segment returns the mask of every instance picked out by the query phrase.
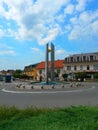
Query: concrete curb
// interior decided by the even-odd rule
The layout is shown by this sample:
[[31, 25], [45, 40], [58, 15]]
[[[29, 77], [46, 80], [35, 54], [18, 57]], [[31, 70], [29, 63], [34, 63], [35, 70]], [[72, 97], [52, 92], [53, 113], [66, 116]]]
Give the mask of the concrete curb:
[[75, 90], [65, 90], [61, 91], [63, 90], [60, 90], [56, 91], [58, 90], [48, 91], [50, 90], [42, 91], [32, 91], [34, 92], [30, 91], [20, 91], [8, 90], [3, 88], [2, 91], [8, 93], [12, 93], [16, 94], [14, 93], [19, 94], [43, 94], [41, 93], [47, 94], [60, 93], [67, 93], [78, 92], [82, 92], [88, 90], [94, 89], [95, 87], [96, 86], [91, 86], [93, 87], [83, 89]]

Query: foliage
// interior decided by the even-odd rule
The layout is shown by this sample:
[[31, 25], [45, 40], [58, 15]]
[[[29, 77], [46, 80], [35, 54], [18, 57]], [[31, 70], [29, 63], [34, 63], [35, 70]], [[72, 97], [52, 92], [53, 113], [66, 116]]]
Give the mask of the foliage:
[[87, 72], [77, 72], [79, 73], [75, 73], [75, 75], [76, 79], [80, 78], [83, 82], [84, 77], [85, 79], [87, 74], [85, 73]]
[[15, 74], [22, 74], [22, 70], [17, 70], [16, 69]]
[[55, 72], [54, 75], [55, 77], [59, 77], [58, 73]]
[[20, 75], [16, 74], [12, 76], [14, 76], [14, 78], [25, 79], [29, 79], [29, 76], [22, 74], [21, 75], [19, 74]]
[[22, 74], [22, 70], [16, 70], [13, 75], [15, 78], [20, 78]]
[[63, 78], [67, 78], [68, 74], [65, 73], [63, 74], [62, 75]]
[[94, 76], [95, 79], [98, 79], [98, 73], [95, 73]]
[[21, 110], [14, 107], [10, 108], [2, 107], [0, 109], [0, 130], [37, 130], [97, 130], [98, 128], [98, 107], [91, 107], [83, 106], [79, 106], [77, 107], [73, 107], [62, 109], [38, 109], [34, 108], [22, 109]]
[[[23, 79], [27, 79], [31, 78], [31, 77], [26, 75], [25, 73], [24, 75], [22, 70], [16, 70], [13, 75], [15, 79], [16, 78]], [[33, 78], [34, 77], [32, 77], [32, 78]]]

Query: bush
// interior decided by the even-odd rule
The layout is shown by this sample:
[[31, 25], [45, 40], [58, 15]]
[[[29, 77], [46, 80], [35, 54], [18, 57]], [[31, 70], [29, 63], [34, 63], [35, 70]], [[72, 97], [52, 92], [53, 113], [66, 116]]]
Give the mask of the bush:
[[95, 79], [98, 79], [98, 73], [95, 73], [94, 76]]
[[79, 78], [82, 82], [84, 79], [85, 77], [86, 79], [86, 72], [79, 72], [75, 74], [75, 76], [78, 81]]
[[62, 77], [65, 79], [63, 80], [67, 80], [67, 78], [68, 74], [64, 73], [63, 75], [62, 73]]

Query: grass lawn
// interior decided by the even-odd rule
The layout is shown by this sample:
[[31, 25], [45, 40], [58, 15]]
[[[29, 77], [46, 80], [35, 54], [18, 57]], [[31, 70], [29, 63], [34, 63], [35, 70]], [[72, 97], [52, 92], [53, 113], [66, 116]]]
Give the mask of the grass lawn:
[[79, 106], [77, 107], [71, 107], [63, 109], [45, 109], [29, 108], [21, 110], [14, 107], [9, 108], [5, 107], [0, 107], [0, 130], [98, 130], [98, 107], [91, 107], [83, 106]]

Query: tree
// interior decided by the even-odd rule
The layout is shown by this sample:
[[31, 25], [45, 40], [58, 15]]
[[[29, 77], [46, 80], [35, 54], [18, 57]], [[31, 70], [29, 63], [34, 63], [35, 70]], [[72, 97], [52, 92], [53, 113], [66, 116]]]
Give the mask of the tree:
[[77, 79], [81, 78], [80, 79], [81, 81], [85, 80], [83, 79], [86, 78], [86, 72], [77, 72], [79, 73], [75, 73], [76, 80]]
[[13, 75], [15, 78], [21, 78], [22, 72], [22, 70], [16, 70]]
[[68, 74], [64, 73], [63, 75], [62, 73], [62, 77], [65, 79], [63, 80], [67, 80]]
[[98, 73], [95, 73], [94, 76], [95, 79], [98, 79]]
[[54, 72], [54, 75], [57, 79], [59, 77], [58, 73]]

